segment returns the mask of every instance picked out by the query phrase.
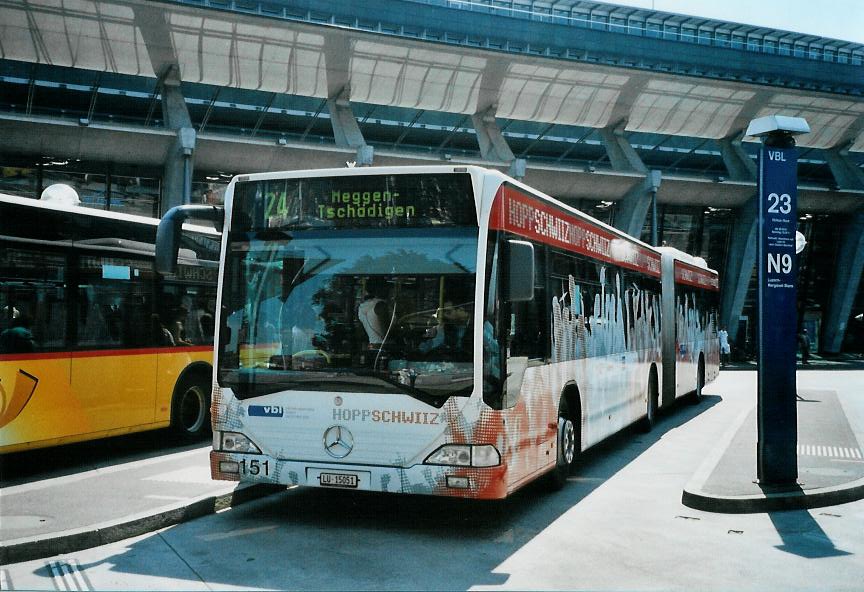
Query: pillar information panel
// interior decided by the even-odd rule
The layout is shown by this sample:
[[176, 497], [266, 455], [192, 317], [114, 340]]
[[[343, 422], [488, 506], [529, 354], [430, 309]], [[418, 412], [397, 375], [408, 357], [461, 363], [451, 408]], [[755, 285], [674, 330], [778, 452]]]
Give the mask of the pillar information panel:
[[797, 267], [795, 244], [797, 225], [797, 154], [795, 148], [775, 148], [767, 141], [760, 150], [759, 204], [758, 295], [759, 299], [758, 436], [757, 472], [760, 483], [768, 485], [794, 484], [797, 479], [796, 351], [797, 347], [797, 320], [796, 301]]

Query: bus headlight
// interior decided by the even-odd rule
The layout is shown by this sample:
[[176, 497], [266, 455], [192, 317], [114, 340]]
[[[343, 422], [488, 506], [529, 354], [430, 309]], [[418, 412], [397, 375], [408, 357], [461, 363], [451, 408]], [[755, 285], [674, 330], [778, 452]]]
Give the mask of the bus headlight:
[[500, 454], [493, 445], [468, 445], [448, 444], [442, 446], [428, 456], [424, 463], [437, 465], [460, 466], [489, 467], [500, 465]]
[[244, 434], [235, 432], [221, 432], [220, 451], [229, 452], [242, 453], [261, 454], [261, 450]]

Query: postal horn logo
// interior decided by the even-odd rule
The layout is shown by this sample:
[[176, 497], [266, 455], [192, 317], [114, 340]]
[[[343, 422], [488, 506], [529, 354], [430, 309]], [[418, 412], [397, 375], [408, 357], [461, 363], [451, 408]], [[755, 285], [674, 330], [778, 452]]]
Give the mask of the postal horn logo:
[[353, 436], [347, 428], [337, 425], [329, 427], [325, 432], [323, 440], [325, 451], [334, 458], [340, 459], [346, 457], [353, 450], [354, 444]]

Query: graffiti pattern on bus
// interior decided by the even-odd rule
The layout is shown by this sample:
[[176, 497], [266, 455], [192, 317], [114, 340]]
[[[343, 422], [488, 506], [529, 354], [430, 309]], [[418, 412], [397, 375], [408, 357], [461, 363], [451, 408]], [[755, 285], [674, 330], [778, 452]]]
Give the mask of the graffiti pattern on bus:
[[659, 346], [659, 299], [649, 292], [631, 287], [629, 297], [622, 297], [621, 275], [615, 274], [614, 290], [608, 290], [605, 278], [605, 267], [600, 272], [601, 290], [595, 294], [591, 308], [586, 307], [582, 289], [572, 275], [568, 277], [569, 289], [561, 298], [552, 296], [552, 362], [560, 362], [580, 359], [585, 357], [604, 356], [625, 351], [650, 352]]
[[684, 294], [676, 298], [677, 350], [676, 354], [678, 362], [697, 365], [699, 352], [704, 352], [706, 365], [719, 364], [719, 341], [715, 338], [717, 330], [716, 321], [716, 312], [707, 310], [700, 312], [695, 294]]

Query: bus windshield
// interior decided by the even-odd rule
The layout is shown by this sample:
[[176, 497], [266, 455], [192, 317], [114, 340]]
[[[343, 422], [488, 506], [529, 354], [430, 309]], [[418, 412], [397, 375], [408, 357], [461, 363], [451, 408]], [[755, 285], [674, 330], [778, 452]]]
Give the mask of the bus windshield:
[[[343, 218], [327, 221], [327, 212], [316, 205], [316, 192], [306, 192], [302, 209], [298, 204], [300, 190], [293, 197], [274, 199], [267, 185], [259, 181], [235, 192], [235, 208], [225, 262], [218, 379], [223, 386], [229, 387], [242, 399], [286, 390], [348, 392], [402, 393], [440, 407], [449, 396], [469, 396], [473, 388], [473, 325], [478, 232], [470, 184], [457, 189], [452, 182], [432, 185], [430, 190], [395, 176], [389, 180], [378, 178], [404, 197], [401, 206], [378, 206], [379, 219], [348, 222]], [[330, 179], [315, 179], [327, 201], [336, 193]], [[388, 221], [385, 207], [404, 208]], [[458, 203], [458, 210], [440, 206], [451, 201]], [[409, 217], [404, 214], [411, 203], [415, 209]]]

